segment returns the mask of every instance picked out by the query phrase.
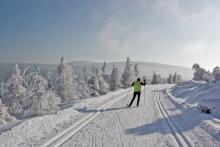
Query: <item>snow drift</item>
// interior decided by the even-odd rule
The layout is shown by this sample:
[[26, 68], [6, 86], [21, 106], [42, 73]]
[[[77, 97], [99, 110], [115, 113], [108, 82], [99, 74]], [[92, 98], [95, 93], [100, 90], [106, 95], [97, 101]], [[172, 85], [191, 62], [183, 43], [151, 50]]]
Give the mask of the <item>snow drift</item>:
[[202, 82], [197, 82], [192, 80], [190, 81], [184, 82], [175, 86], [169, 90], [170, 94], [172, 94], [178, 100], [189, 105], [194, 106], [208, 106], [208, 107], [213, 109], [213, 113], [211, 113], [212, 116], [218, 119], [220, 119], [220, 107], [219, 109], [220, 101], [220, 81], [210, 83]]

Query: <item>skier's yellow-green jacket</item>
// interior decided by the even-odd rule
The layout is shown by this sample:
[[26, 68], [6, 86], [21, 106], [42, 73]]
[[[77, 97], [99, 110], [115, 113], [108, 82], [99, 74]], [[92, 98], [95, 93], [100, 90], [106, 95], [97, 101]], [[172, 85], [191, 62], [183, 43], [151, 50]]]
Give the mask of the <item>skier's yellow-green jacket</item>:
[[137, 81], [133, 82], [132, 85], [134, 88], [134, 92], [141, 92], [141, 85], [145, 85], [145, 80], [144, 83], [139, 81], [141, 80], [138, 78]]

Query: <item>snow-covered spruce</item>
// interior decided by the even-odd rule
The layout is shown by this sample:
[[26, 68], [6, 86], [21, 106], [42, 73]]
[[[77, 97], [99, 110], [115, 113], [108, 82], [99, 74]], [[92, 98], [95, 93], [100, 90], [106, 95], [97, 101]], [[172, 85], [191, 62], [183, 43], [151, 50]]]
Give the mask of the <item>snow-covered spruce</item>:
[[155, 84], [162, 84], [163, 82], [163, 80], [160, 74], [156, 74], [154, 71], [151, 83], [152, 85]]
[[139, 77], [140, 71], [138, 69], [138, 63], [135, 63], [134, 70], [134, 74], [136, 78]]
[[108, 86], [110, 86], [110, 90], [113, 91], [118, 90], [120, 87], [120, 77], [119, 73], [118, 68], [113, 66], [112, 72], [110, 76], [110, 82], [109, 80], [110, 85]]
[[104, 61], [103, 65], [102, 69], [101, 69], [104, 75], [105, 73], [106, 75], [106, 69], [107, 63], [105, 62]]
[[25, 104], [26, 104], [25, 108], [24, 117], [37, 116], [41, 115], [50, 114], [55, 112], [59, 110], [59, 108], [57, 105], [60, 101], [60, 100], [52, 91], [48, 89], [48, 82], [45, 78], [40, 75], [36, 74], [33, 78], [34, 89], [32, 89], [32, 90], [34, 94], [25, 100]]
[[27, 94], [26, 89], [23, 85], [24, 84], [24, 80], [22, 76], [20, 75], [20, 71], [17, 65], [17, 63], [13, 68], [13, 72], [11, 77], [9, 81], [9, 100], [10, 114], [15, 115], [15, 116], [22, 113], [23, 109], [22, 103], [24, 99]]
[[98, 80], [96, 76], [97, 75], [93, 75], [89, 81], [89, 84], [92, 86], [90, 87], [96, 91], [99, 91], [99, 85]]
[[208, 82], [212, 81], [212, 77], [211, 73], [202, 68], [201, 68], [199, 64], [195, 63], [192, 68], [195, 70], [193, 80], [198, 81], [207, 81]]
[[212, 74], [215, 81], [216, 81], [220, 80], [220, 68], [219, 67], [215, 67], [213, 70], [213, 73]]
[[170, 73], [167, 80], [167, 83], [172, 84], [173, 84], [173, 77], [172, 73]]
[[126, 88], [130, 87], [135, 78], [134, 77], [134, 72], [132, 68], [132, 64], [129, 57], [128, 59], [127, 57], [127, 62], [126, 62], [124, 71], [123, 71], [121, 79], [121, 83], [122, 83], [124, 88]]
[[98, 90], [101, 95], [106, 94], [108, 91], [109, 87], [108, 83], [106, 83], [103, 77], [103, 75], [99, 69], [97, 67], [96, 72], [96, 76], [98, 80], [99, 90]]
[[15, 118], [8, 113], [8, 108], [3, 104], [2, 103], [0, 99], [0, 125], [5, 124], [13, 120], [15, 120]]
[[4, 94], [5, 92], [4, 87], [2, 82], [0, 85], [0, 99], [4, 99]]
[[169, 75], [167, 81], [167, 83], [172, 84], [177, 84], [182, 82], [182, 78], [180, 74], [176, 74], [178, 73], [176, 71], [174, 75], [173, 76], [171, 72]]
[[75, 89], [73, 75], [72, 67], [68, 65], [67, 66], [64, 62], [64, 57], [62, 57], [60, 61], [60, 63], [57, 69], [57, 74], [58, 72], [56, 83], [56, 89], [57, 93], [61, 98], [63, 101], [74, 100], [74, 93]]
[[[98, 91], [99, 88], [98, 84], [98, 80], [96, 80], [96, 76], [94, 76], [92, 80], [88, 80], [90, 79], [90, 76], [87, 68], [85, 67], [84, 67], [81, 74], [80, 73], [77, 77], [76, 90], [75, 88], [76, 95], [78, 95], [80, 99], [88, 98], [89, 97], [93, 96], [97, 96], [99, 95], [97, 91]], [[95, 89], [93, 85], [97, 85], [95, 87]]]

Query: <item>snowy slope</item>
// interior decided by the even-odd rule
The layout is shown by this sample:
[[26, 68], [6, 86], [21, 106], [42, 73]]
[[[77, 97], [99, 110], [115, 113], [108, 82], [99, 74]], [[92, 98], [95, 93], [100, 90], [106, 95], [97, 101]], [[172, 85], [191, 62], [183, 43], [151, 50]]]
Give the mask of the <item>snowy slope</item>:
[[188, 81], [181, 84], [177, 85], [171, 89], [170, 90], [171, 94], [175, 97], [180, 101], [192, 105], [190, 106], [194, 106], [203, 105], [208, 106], [211, 108], [215, 108], [211, 114], [209, 114], [218, 119], [220, 119], [220, 81], [219, 81], [215, 83], [208, 83], [192, 81]]
[[[140, 70], [141, 76], [143, 75], [147, 75], [148, 77], [152, 77], [153, 71], [154, 71], [161, 74], [164, 77], [168, 77], [168, 74], [177, 72], [181, 74], [184, 80], [187, 80], [192, 79], [193, 73], [192, 69], [184, 67], [175, 66], [157, 63], [149, 62], [132, 62], [134, 63], [138, 63], [138, 69]], [[18, 64], [21, 70], [23, 71], [24, 68], [28, 66], [30, 66], [29, 72], [36, 70], [37, 67], [39, 67], [41, 72], [45, 75], [48, 71], [52, 71], [56, 69], [58, 65], [54, 64], [31, 64], [21, 63], [23, 64]], [[84, 67], [91, 68], [94, 66], [101, 68], [103, 64], [102, 62], [81, 61], [80, 61], [75, 61], [70, 63], [68, 63], [72, 65], [75, 73], [80, 74]], [[7, 79], [11, 72], [11, 70], [14, 64], [12, 63], [0, 63], [0, 79]], [[113, 70], [112, 69], [113, 65], [118, 68], [121, 73], [124, 69], [125, 62], [110, 62], [112, 63], [107, 63], [106, 72], [109, 73]]]
[[[140, 76], [145, 75], [147, 75], [151, 79], [154, 71], [161, 74], [162, 76], [167, 78], [169, 73], [174, 73], [176, 72], [181, 74], [184, 80], [188, 80], [192, 79], [193, 74], [193, 70], [189, 68], [176, 66], [169, 65], [157, 63], [149, 62], [132, 62], [135, 63], [133, 64], [138, 63], [138, 68], [141, 74]], [[73, 68], [76, 73], [81, 73], [81, 71], [84, 67], [91, 68], [95, 65], [97, 67], [101, 68], [103, 65], [103, 63], [101, 62], [80, 61], [77, 61], [69, 63], [73, 66]], [[109, 62], [111, 63], [107, 63], [106, 72], [109, 74], [112, 70], [113, 65], [118, 68], [121, 73], [124, 70], [125, 62]]]

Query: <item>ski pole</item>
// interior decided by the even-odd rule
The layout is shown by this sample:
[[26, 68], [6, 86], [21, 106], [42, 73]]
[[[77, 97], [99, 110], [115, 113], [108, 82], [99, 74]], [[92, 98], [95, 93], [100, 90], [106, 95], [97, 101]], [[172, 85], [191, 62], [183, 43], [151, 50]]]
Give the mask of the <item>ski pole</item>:
[[145, 104], [145, 92], [146, 88], [145, 90], [146, 83], [146, 79], [144, 79], [144, 106]]
[[145, 84], [144, 86], [144, 106], [145, 104]]

